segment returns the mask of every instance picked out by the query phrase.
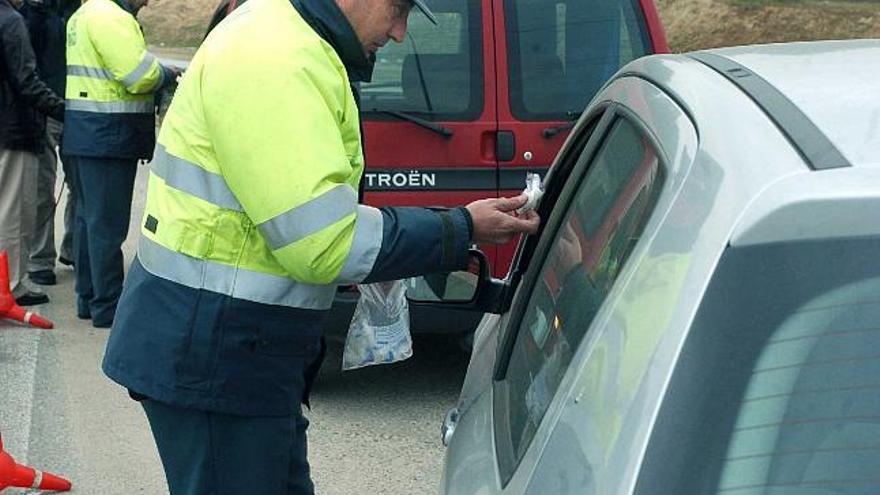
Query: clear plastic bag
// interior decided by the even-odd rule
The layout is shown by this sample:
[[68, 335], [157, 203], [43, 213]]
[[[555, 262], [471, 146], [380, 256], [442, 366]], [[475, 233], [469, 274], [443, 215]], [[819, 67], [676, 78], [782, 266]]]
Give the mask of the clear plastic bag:
[[344, 347], [342, 369], [347, 370], [378, 364], [394, 363], [412, 357], [412, 341], [410, 333], [410, 320], [404, 280], [395, 281], [359, 285], [360, 296], [350, 326]]

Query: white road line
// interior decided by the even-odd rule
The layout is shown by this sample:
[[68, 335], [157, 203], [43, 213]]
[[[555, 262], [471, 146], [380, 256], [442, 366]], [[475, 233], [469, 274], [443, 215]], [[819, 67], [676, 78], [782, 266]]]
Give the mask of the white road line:
[[35, 378], [39, 344], [43, 331], [29, 328], [22, 328], [6, 321], [0, 321], [0, 433], [3, 439], [4, 449], [14, 457], [17, 462], [27, 464], [30, 438], [35, 386]]

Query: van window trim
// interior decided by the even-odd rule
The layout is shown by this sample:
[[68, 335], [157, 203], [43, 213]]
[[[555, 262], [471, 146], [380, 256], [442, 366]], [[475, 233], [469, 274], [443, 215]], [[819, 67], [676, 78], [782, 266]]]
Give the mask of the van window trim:
[[[471, 83], [471, 97], [467, 109], [461, 112], [446, 112], [411, 110], [389, 109], [369, 105], [363, 96], [362, 83], [357, 83], [357, 89], [360, 94], [362, 108], [361, 113], [363, 122], [392, 122], [400, 120], [386, 111], [403, 112], [431, 122], [473, 122], [482, 120], [485, 109], [487, 99], [486, 73], [490, 70], [486, 66], [486, 61], [484, 55], [484, 46], [487, 38], [492, 39], [492, 33], [486, 33], [486, 20], [488, 16], [480, 2], [467, 1], [468, 24], [472, 27], [473, 33], [467, 32], [462, 41], [467, 44], [466, 48], [470, 56], [469, 76]], [[409, 43], [410, 35], [408, 31], [405, 43]], [[440, 14], [444, 12], [435, 11]]]
[[[511, 306], [509, 318], [501, 332], [501, 340], [495, 364], [492, 387], [494, 396], [504, 384], [511, 356], [532, 294], [541, 274], [542, 263], [535, 263], [536, 259], [545, 260], [556, 236], [572, 206], [572, 202], [587, 176], [597, 153], [607, 140], [609, 132], [621, 118], [633, 124], [652, 147], [658, 160], [657, 166], [660, 173], [659, 189], [655, 193], [655, 201], [646, 219], [643, 229], [657, 211], [658, 201], [668, 184], [669, 160], [655, 133], [632, 110], [617, 102], [609, 102], [595, 127], [591, 131], [587, 125], [584, 132], [592, 132], [587, 143], [568, 177], [578, 173], [576, 181], [565, 181], [566, 186], [556, 200], [547, 203], [566, 206], [554, 208], [546, 224], [546, 231], [553, 234], [540, 233], [540, 240], [528, 259], [529, 269], [522, 276], [520, 291], [513, 284], [510, 294], [517, 295]], [[526, 455], [522, 456], [513, 463], [510, 472], [503, 472], [500, 460], [500, 444], [497, 437], [499, 430], [498, 422], [499, 412], [493, 398], [492, 419], [496, 464], [502, 489], [511, 481]], [[558, 399], [559, 388], [553, 392], [550, 408]], [[586, 337], [579, 343], [578, 350], [588, 341]], [[533, 448], [534, 436], [525, 450]], [[514, 262], [519, 264], [521, 256], [519, 252]], [[542, 426], [549, 416], [545, 415], [541, 421]], [[509, 427], [505, 410], [505, 425]], [[566, 369], [566, 375], [572, 370]]]
[[[523, 122], [564, 122], [571, 119], [569, 112], [565, 111], [542, 113], [536, 113], [525, 110], [522, 101], [515, 101], [513, 97], [515, 84], [513, 75], [517, 72], [521, 73], [520, 60], [520, 46], [515, 29], [517, 21], [515, 17], [515, 0], [504, 0], [504, 25], [506, 70], [497, 76], [507, 79], [507, 105], [512, 116], [516, 119]], [[641, 56], [657, 53], [646, 14], [640, 0], [624, 0], [621, 4], [621, 8], [629, 8], [638, 24], [638, 37], [646, 51]], [[607, 87], [607, 83], [594, 93], [601, 94], [602, 88]], [[498, 70], [503, 69], [498, 65]]]

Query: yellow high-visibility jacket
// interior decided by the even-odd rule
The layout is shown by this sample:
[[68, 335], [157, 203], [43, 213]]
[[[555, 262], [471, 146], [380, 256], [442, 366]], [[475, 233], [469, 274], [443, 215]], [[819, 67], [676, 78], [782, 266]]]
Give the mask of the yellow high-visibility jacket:
[[80, 156], [118, 158], [149, 158], [155, 144], [154, 95], [170, 77], [154, 56], [147, 51], [145, 41], [139, 24], [123, 0], [88, 0], [71, 17], [67, 25], [67, 62], [65, 127], [63, 149], [66, 154]]
[[[127, 279], [105, 355], [104, 370], [112, 378], [136, 392], [167, 403], [237, 414], [284, 414], [298, 407], [310, 380], [305, 370], [317, 361], [322, 324], [339, 285], [395, 279], [466, 266], [471, 230], [466, 209], [378, 208], [357, 204], [357, 190], [364, 165], [357, 109], [345, 62], [365, 55], [341, 11], [311, 19], [333, 38], [324, 40], [289, 0], [250, 0], [214, 29], [192, 60], [162, 124], [151, 171], [138, 254]], [[305, 10], [311, 5], [336, 8], [334, 2], [295, 0]]]

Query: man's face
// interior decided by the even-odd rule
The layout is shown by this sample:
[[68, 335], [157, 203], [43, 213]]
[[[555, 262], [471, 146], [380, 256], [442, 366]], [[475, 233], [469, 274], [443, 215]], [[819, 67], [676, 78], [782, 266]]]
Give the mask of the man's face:
[[337, 0], [338, 4], [348, 19], [359, 39], [367, 55], [374, 54], [391, 39], [397, 42], [402, 42], [406, 33], [408, 16], [413, 4], [408, 0]]

